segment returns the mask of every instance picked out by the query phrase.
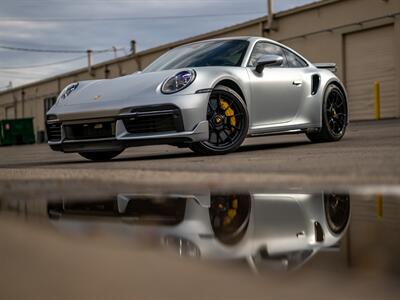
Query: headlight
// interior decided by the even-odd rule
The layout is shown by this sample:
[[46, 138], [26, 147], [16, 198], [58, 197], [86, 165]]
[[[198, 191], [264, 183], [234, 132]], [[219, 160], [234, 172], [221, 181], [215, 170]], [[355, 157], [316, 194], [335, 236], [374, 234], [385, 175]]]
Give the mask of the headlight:
[[59, 97], [59, 99], [63, 100], [67, 97], [74, 91], [78, 88], [79, 84], [78, 81], [77, 83], [73, 83], [64, 88], [64, 89], [61, 93]]
[[184, 89], [190, 85], [194, 80], [196, 76], [196, 74], [194, 70], [186, 70], [178, 73], [172, 77], [168, 78], [162, 85], [161, 90], [162, 93], [166, 94], [170, 94], [175, 93]]

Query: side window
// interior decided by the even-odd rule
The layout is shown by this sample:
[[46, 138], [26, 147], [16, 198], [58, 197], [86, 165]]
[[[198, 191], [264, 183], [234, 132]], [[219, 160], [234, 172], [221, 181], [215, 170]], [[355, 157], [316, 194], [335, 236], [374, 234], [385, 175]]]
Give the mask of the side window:
[[258, 59], [263, 56], [269, 54], [282, 56], [284, 60], [283, 65], [282, 63], [281, 67], [285, 67], [286, 66], [286, 62], [284, 53], [282, 48], [276, 45], [266, 42], [258, 42], [254, 47], [251, 55], [249, 60], [248, 67], [254, 67]]
[[298, 68], [307, 67], [307, 63], [301, 58], [292, 52], [286, 49], [283, 49], [284, 52], [286, 57], [287, 62], [287, 66], [291, 68]]

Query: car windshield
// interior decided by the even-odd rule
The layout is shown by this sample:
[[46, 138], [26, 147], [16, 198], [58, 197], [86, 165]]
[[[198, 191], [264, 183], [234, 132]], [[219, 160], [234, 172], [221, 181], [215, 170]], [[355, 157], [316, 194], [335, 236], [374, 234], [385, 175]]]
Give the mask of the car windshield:
[[217, 40], [215, 41], [208, 41], [182, 46], [169, 51], [156, 60], [143, 71], [146, 72], [151, 72], [174, 69], [193, 67], [216, 66], [240, 66], [249, 44], [249, 42], [245, 40]]

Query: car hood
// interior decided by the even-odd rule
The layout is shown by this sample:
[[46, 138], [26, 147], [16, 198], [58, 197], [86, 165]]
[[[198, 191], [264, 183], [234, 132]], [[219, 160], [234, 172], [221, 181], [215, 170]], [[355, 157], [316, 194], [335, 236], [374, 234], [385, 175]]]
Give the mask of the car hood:
[[70, 105], [86, 103], [92, 103], [98, 101], [103, 101], [130, 100], [150, 98], [161, 94], [159, 87], [163, 81], [177, 73], [177, 70], [165, 70], [167, 71], [143, 73], [136, 73], [126, 76], [113, 79], [83, 81], [79, 82], [79, 86], [77, 90], [71, 93], [66, 99], [58, 101], [60, 105]]

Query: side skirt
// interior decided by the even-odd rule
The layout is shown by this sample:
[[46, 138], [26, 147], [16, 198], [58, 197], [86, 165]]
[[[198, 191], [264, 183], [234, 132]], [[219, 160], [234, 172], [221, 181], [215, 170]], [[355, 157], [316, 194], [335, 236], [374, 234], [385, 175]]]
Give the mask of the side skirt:
[[249, 134], [248, 137], [268, 136], [280, 135], [297, 134], [301, 134], [315, 132], [319, 132], [320, 130], [320, 128], [307, 128], [303, 129], [295, 129], [278, 131], [274, 131], [261, 133], [257, 133]]

